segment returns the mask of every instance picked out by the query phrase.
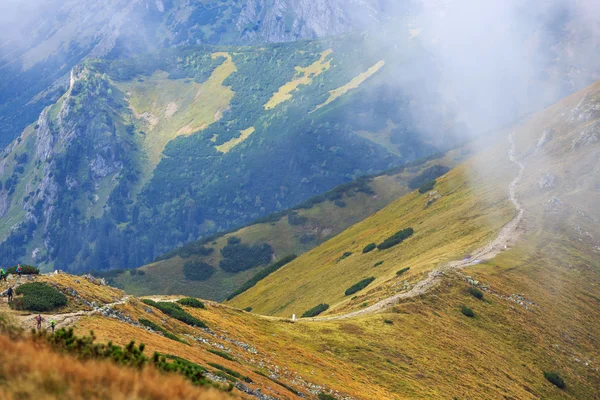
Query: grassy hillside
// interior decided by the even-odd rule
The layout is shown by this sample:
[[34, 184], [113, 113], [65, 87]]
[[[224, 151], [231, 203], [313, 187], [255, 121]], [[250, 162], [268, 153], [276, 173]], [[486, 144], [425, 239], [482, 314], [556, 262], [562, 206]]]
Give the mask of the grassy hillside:
[[[231, 304], [240, 307], [251, 307], [257, 313], [283, 316], [298, 315], [319, 304], [330, 304], [330, 314], [359, 309], [396, 293], [408, 290], [428, 272], [450, 261], [463, 258], [495, 237], [501, 227], [514, 217], [516, 212], [506, 196], [508, 186], [517, 174], [517, 168], [508, 160], [508, 144], [505, 135], [500, 135], [495, 143], [467, 162], [437, 181], [433, 192], [422, 194], [417, 191], [403, 197], [381, 211], [304, 255], [262, 281], [252, 289], [233, 300]], [[597, 153], [597, 122], [600, 117], [595, 111], [600, 84], [596, 84], [552, 107], [516, 129], [514, 133], [520, 158], [525, 165], [524, 175], [518, 187], [518, 196], [524, 204], [528, 240], [537, 240], [538, 230], [557, 239], [570, 240], [575, 247], [579, 237], [587, 236], [591, 251], [598, 246], [594, 242], [597, 232], [597, 211], [591, 199], [597, 199], [597, 168], [594, 158]], [[372, 251], [363, 255], [361, 250], [369, 243], [379, 243], [401, 229], [412, 227], [416, 234], [391, 249]], [[551, 216], [552, 207], [569, 209], [571, 219], [579, 212], [581, 219], [576, 221], [566, 220], [561, 225], [575, 231], [565, 237], [554, 236], [559, 224]], [[345, 289], [367, 277], [377, 279], [352, 299], [344, 295]], [[399, 277], [396, 273], [407, 266], [411, 269]]]
[[[468, 146], [460, 149], [451, 151], [445, 155], [405, 168], [367, 179], [363, 179], [337, 188], [330, 192], [301, 204], [292, 210], [282, 212], [226, 234], [198, 241], [190, 244], [159, 257], [158, 261], [134, 271], [122, 271], [110, 282], [128, 293], [137, 295], [160, 294], [182, 294], [220, 301], [224, 299], [249, 279], [264, 268], [263, 264], [235, 273], [225, 271], [218, 265], [223, 259], [221, 251], [231, 237], [240, 238], [243, 244], [253, 245], [268, 244], [273, 249], [272, 259], [277, 260], [292, 254], [299, 255], [311, 249], [379, 210], [398, 198], [412, 190], [409, 186], [414, 179], [422, 177], [424, 172], [441, 165], [451, 169], [469, 154]], [[184, 274], [184, 265], [195, 261], [202, 261], [215, 267], [215, 273], [204, 280], [189, 280]], [[211, 253], [206, 255], [198, 254], [195, 248], [214, 249]]]
[[[348, 396], [363, 399], [398, 398], [449, 398], [453, 397], [547, 399], [594, 399], [600, 378], [595, 362], [599, 356], [593, 333], [598, 332], [599, 311], [593, 296], [593, 286], [600, 283], [598, 271], [586, 267], [592, 259], [580, 259], [578, 268], [566, 269], [556, 265], [572, 261], [573, 247], [553, 248], [539, 242], [528, 242], [527, 246], [518, 246], [490, 263], [465, 271], [488, 288], [480, 301], [467, 292], [471, 286], [464, 275], [452, 273], [445, 277], [444, 283], [423, 296], [406, 300], [377, 314], [339, 321], [292, 321], [247, 313], [216, 303], [204, 302], [205, 309], [182, 306], [186, 312], [205, 322], [209, 329], [195, 329], [132, 297], [124, 303], [109, 307], [118, 312], [107, 318], [101, 314], [82, 315], [73, 321], [76, 334], [87, 335], [92, 329], [99, 343], [111, 341], [117, 345], [126, 346], [132, 339], [145, 344], [147, 354], [158, 352], [184, 358], [205, 368], [217, 379], [219, 371], [231, 371], [252, 381], [248, 384], [228, 373], [219, 375], [242, 382], [250, 388], [261, 388], [263, 393], [282, 398], [297, 398], [295, 392], [314, 399], [320, 393], [328, 393], [339, 399]], [[50, 278], [55, 282], [69, 286], [85, 298], [89, 289], [65, 275]], [[147, 320], [187, 343], [183, 343], [136, 325], [140, 320]], [[545, 371], [556, 371], [567, 383], [566, 391], [558, 389], [544, 378]], [[474, 310], [475, 318], [467, 318], [459, 311], [463, 304]], [[536, 261], [521, 261], [534, 250], [545, 255]], [[26, 328], [33, 325], [32, 316], [22, 316]], [[175, 301], [177, 297], [155, 297], [154, 301]], [[89, 375], [92, 382], [99, 378]]]

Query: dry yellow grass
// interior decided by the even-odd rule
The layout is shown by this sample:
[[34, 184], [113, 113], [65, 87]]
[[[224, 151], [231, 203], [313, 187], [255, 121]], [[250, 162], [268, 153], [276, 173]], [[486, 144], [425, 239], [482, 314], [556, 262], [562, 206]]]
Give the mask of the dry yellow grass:
[[317, 106], [314, 111], [326, 106], [345, 94], [351, 90], [357, 89], [361, 84], [376, 73], [385, 65], [385, 61], [381, 60], [371, 67], [366, 71], [360, 74], [356, 77], [346, 84], [340, 87], [329, 92], [330, 94], [328, 99], [324, 103]]
[[176, 399], [218, 400], [233, 398], [224, 393], [209, 389], [195, 387], [181, 376], [161, 374], [153, 368], [148, 367], [140, 371], [130, 368], [120, 367], [109, 362], [93, 361], [82, 362], [73, 357], [56, 353], [40, 343], [35, 343], [29, 340], [23, 341], [15, 341], [4, 335], [0, 335], [0, 374], [3, 378], [0, 382], [0, 397], [7, 400], [18, 399], [107, 399], [122, 400], [145, 399], [149, 400]]
[[315, 77], [316, 77], [331, 68], [331, 60], [327, 58], [334, 52], [330, 49], [322, 51], [320, 59], [309, 66], [304, 68], [300, 67], [296, 67], [297, 77], [293, 80], [287, 83], [280, 88], [264, 106], [265, 110], [270, 110], [291, 99], [294, 91], [296, 91], [300, 85], [310, 85]]
[[187, 79], [180, 79], [174, 80], [168, 79], [166, 72], [158, 72], [149, 77], [126, 83], [117, 85], [123, 92], [127, 93], [130, 106], [139, 123], [143, 128], [146, 134], [143, 140], [143, 145], [148, 157], [147, 176], [158, 163], [162, 152], [168, 142], [179, 136], [189, 135], [202, 130], [214, 122], [220, 119], [223, 111], [227, 109], [230, 101], [234, 94], [230, 87], [223, 85], [224, 80], [237, 70], [230, 54], [221, 52], [212, 54], [213, 58], [224, 57], [225, 61], [218, 67], [214, 71], [206, 82], [199, 84]]
[[250, 127], [250, 128], [240, 131], [240, 137], [234, 138], [223, 144], [215, 147], [219, 152], [223, 153], [227, 153], [231, 150], [238, 145], [242, 143], [252, 135], [255, 131], [255, 127]]

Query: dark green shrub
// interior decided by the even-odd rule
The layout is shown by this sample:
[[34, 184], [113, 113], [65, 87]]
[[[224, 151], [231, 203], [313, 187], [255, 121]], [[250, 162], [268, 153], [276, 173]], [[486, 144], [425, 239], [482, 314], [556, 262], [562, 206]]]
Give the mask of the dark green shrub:
[[375, 243], [371, 243], [366, 246], [365, 246], [363, 250], [363, 254], [369, 253], [377, 248], [377, 245]]
[[339, 261], [341, 261], [349, 257], [354, 253], [351, 252], [346, 252], [342, 254], [338, 260]]
[[253, 287], [261, 280], [264, 279], [271, 274], [275, 272], [293, 260], [298, 256], [294, 255], [289, 255], [274, 263], [264, 269], [255, 275], [238, 289], [228, 296], [226, 300], [230, 300]]
[[428, 168], [412, 179], [409, 183], [409, 187], [412, 189], [416, 189], [420, 187], [424, 184], [431, 181], [436, 179], [445, 174], [451, 169], [444, 166], [439, 165], [435, 165]]
[[321, 400], [337, 400], [334, 396], [327, 394], [321, 392], [321, 393], [318, 394], [318, 399]]
[[462, 304], [461, 309], [462, 314], [470, 318], [472, 318], [476, 315], [475, 314], [472, 309], [469, 308], [463, 305]]
[[337, 207], [344, 208], [348, 205], [347, 204], [344, 200], [336, 200], [334, 203]]
[[382, 250], [390, 248], [401, 243], [406, 239], [414, 234], [413, 228], [406, 228], [396, 233], [377, 246], [378, 250]]
[[244, 311], [248, 312], [252, 312], [253, 308], [251, 307], [247, 307], [243, 309]]
[[206, 324], [202, 321], [191, 315], [185, 311], [178, 305], [174, 303], [164, 302], [156, 302], [152, 300], [148, 299], [143, 299], [142, 302], [148, 305], [156, 308], [173, 318], [174, 318], [188, 325], [197, 327], [202, 328], [207, 328]]
[[184, 306], [188, 306], [193, 308], [204, 309], [205, 309], [205, 306], [203, 302], [194, 298], [184, 298], [179, 300], [178, 299], [177, 303]]
[[23, 284], [15, 290], [16, 295], [23, 295], [23, 297], [17, 298], [11, 303], [11, 307], [20, 310], [26, 310], [36, 312], [44, 312], [54, 310], [67, 304], [67, 297], [57, 289], [41, 282], [35, 282], [33, 283]]
[[320, 304], [316, 306], [307, 311], [303, 314], [302, 314], [301, 318], [314, 317], [324, 312], [328, 309], [329, 309], [329, 305], [327, 304]]
[[162, 333], [164, 337], [168, 338], [172, 340], [185, 343], [179, 338], [162, 327], [149, 320], [145, 319], [139, 319], [138, 322], [143, 325], [155, 331]]
[[396, 275], [399, 276], [403, 275], [405, 273], [410, 270], [410, 267], [406, 267], [402, 269], [398, 271], [397, 271]]
[[[33, 266], [29, 265], [22, 265], [22, 274], [32, 275], [36, 275], [40, 273], [39, 269]], [[7, 274], [16, 274], [17, 266], [12, 266], [14, 267], [11, 267], [6, 270]]]
[[384, 323], [388, 325], [392, 325], [395, 323], [391, 320], [386, 319], [385, 321], [384, 319]]
[[205, 281], [209, 279], [215, 273], [216, 269], [211, 265], [205, 262], [198, 260], [195, 260], [185, 263], [183, 269], [185, 279], [193, 281]]
[[437, 180], [430, 180], [432, 181], [425, 182], [419, 189], [419, 193], [424, 194], [432, 190], [435, 186], [437, 182], [435, 181]]
[[231, 376], [244, 381], [248, 383], [252, 383], [252, 381], [250, 378], [228, 368], [216, 363], [210, 363], [209, 361], [208, 365], [212, 366], [214, 368], [224, 372]]
[[377, 267], [383, 264], [385, 262], [383, 261], [377, 261], [379, 262], [375, 263], [373, 267]]
[[300, 215], [296, 212], [290, 212], [288, 215], [288, 223], [293, 226], [300, 226], [305, 224], [308, 220], [308, 218]]
[[212, 353], [230, 361], [236, 361], [232, 356], [225, 352], [217, 350], [212, 349], [208, 349], [208, 351]]
[[221, 249], [221, 253], [224, 258], [220, 262], [219, 267], [227, 272], [234, 273], [244, 271], [260, 265], [268, 264], [271, 260], [273, 252], [272, 248], [269, 244], [263, 243], [265, 244], [250, 245], [238, 243], [234, 244], [230, 243]]
[[237, 237], [233, 236], [227, 238], [227, 244], [232, 245], [239, 244], [241, 243], [241, 239]]
[[484, 293], [480, 290], [474, 287], [469, 287], [468, 289], [468, 293], [469, 293], [474, 297], [481, 300], [484, 296]]
[[566, 385], [564, 381], [557, 373], [553, 372], [544, 372], [544, 377], [550, 382], [556, 386], [561, 389], [565, 389]]
[[353, 294], [365, 288], [366, 287], [376, 279], [375, 277], [370, 277], [364, 279], [357, 283], [353, 285], [345, 291], [345, 295], [348, 296]]

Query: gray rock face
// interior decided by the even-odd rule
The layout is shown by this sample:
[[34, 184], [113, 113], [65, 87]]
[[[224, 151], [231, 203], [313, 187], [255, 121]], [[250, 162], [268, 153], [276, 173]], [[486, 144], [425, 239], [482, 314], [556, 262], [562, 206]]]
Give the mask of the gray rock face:
[[[299, 39], [311, 39], [344, 33], [351, 29], [363, 27], [376, 22], [384, 20], [383, 15], [379, 13], [375, 6], [366, 1], [354, 0], [276, 0], [272, 2], [265, 0], [249, 0], [240, 15], [236, 25], [244, 40], [254, 41], [277, 42], [293, 41]], [[257, 30], [247, 30], [247, 26], [258, 26]], [[271, 7], [267, 3], [272, 3]]]
[[537, 182], [537, 187], [539, 191], [543, 191], [551, 189], [555, 187], [556, 187], [556, 180], [557, 180], [556, 176], [550, 173], [545, 173]]

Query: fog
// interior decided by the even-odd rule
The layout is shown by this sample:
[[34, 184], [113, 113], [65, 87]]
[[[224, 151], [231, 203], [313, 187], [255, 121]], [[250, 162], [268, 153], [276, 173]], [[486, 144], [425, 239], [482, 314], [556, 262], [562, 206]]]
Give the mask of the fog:
[[[444, 103], [456, 113], [459, 121], [465, 123], [471, 135], [478, 136], [485, 132], [503, 126], [553, 103], [562, 97], [600, 78], [600, 55], [600, 2], [593, 0], [542, 0], [525, 2], [517, 0], [450, 0], [446, 1], [416, 0], [416, 13], [409, 17], [409, 27], [402, 21], [403, 5], [397, 11], [391, 10], [392, 17], [400, 21], [395, 31], [387, 32], [385, 40], [396, 40], [406, 34], [410, 28], [420, 30], [417, 38], [432, 56], [439, 81], [438, 93]], [[427, 119], [427, 114], [416, 118]]]

